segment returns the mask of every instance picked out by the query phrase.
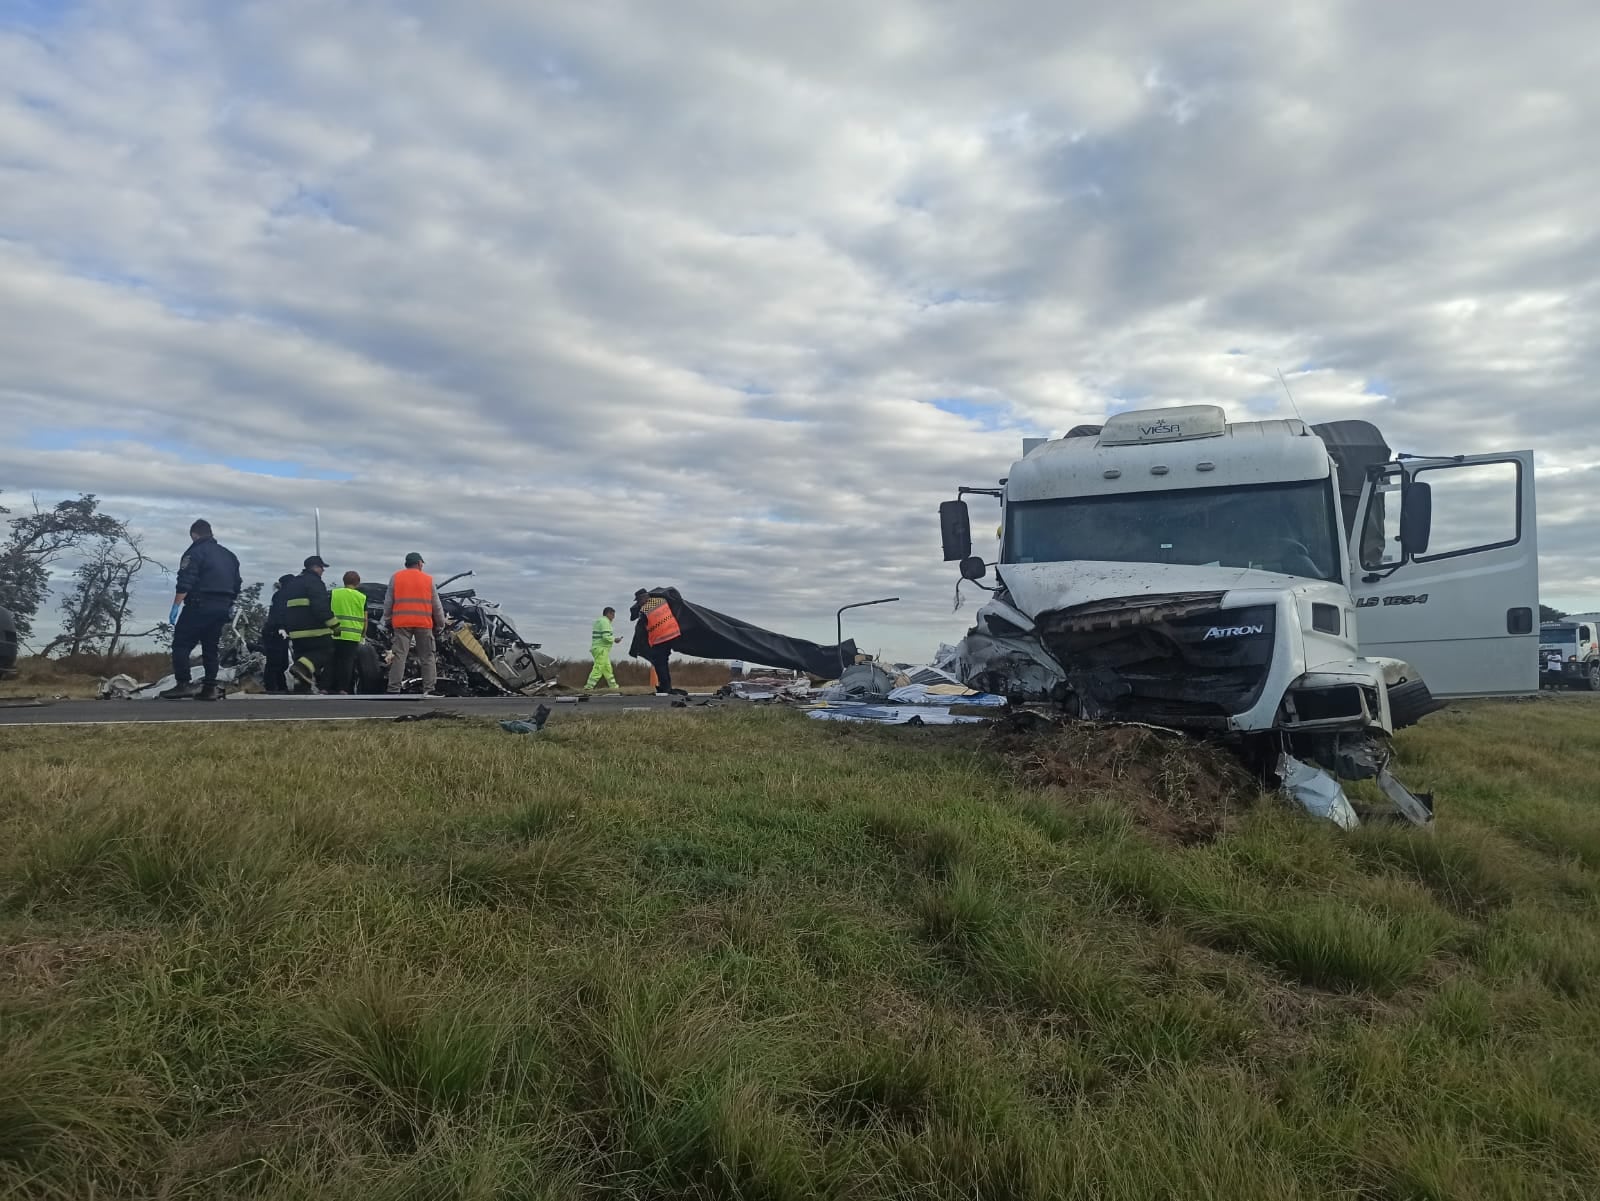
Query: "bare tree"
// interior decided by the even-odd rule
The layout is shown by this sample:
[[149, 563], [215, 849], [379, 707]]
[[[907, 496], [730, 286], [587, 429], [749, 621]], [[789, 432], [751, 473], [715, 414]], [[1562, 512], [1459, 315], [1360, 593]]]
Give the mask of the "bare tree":
[[[50, 568], [64, 556], [95, 539], [118, 539], [127, 535], [123, 523], [99, 511], [98, 498], [86, 493], [73, 500], [64, 500], [49, 508], [41, 508], [35, 498], [32, 512], [11, 519], [7, 538], [0, 545], [0, 605], [13, 612], [19, 635], [25, 638], [32, 632], [32, 622], [49, 594]], [[0, 509], [0, 515], [10, 515], [8, 510]]]
[[128, 630], [137, 580], [147, 566], [166, 569], [144, 553], [140, 537], [121, 526], [116, 534], [99, 537], [74, 573], [74, 585], [60, 603], [64, 631], [45, 648], [45, 655], [57, 650], [67, 655], [99, 653], [102, 669], [109, 667], [127, 639], [151, 636], [160, 627], [136, 632]]

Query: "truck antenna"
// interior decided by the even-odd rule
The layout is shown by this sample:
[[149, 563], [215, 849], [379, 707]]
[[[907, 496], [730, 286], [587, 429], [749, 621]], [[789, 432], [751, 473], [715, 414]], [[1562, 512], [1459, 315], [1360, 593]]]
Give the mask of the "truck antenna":
[[1289, 399], [1291, 406], [1295, 413], [1296, 418], [1303, 422], [1303, 417], [1300, 412], [1294, 397], [1280, 367], [1277, 371], [1278, 377]]
[[320, 508], [314, 508], [314, 530], [315, 554], [320, 559]]

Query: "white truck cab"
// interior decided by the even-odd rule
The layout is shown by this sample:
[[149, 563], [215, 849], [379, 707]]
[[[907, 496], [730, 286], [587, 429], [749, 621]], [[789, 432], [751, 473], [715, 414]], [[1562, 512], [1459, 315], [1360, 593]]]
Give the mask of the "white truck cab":
[[[1271, 734], [1345, 777], [1376, 775], [1387, 752], [1371, 741], [1437, 707], [1436, 697], [1536, 692], [1534, 654], [1537, 572], [1531, 453], [1431, 459], [1392, 459], [1377, 430], [1361, 422], [1311, 428], [1296, 419], [1233, 423], [1214, 405], [1127, 413], [1048, 441], [1031, 441], [998, 489], [962, 489], [997, 496], [1003, 507], [994, 593], [961, 647], [962, 673], [971, 685], [1026, 701], [1055, 703], [1082, 717], [1139, 721], [1229, 735]], [[961, 560], [965, 579], [982, 581], [991, 565], [972, 555], [968, 509], [961, 499], [941, 505], [946, 560]]]
[[1590, 615], [1574, 615], [1556, 622], [1542, 623], [1540, 627], [1538, 659], [1540, 685], [1548, 687], [1582, 687], [1592, 691], [1600, 691], [1600, 622]]

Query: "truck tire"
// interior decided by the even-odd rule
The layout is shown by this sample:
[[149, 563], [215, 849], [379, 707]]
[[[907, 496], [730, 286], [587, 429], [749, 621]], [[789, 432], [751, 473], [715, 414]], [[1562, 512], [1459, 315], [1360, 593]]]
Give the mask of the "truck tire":
[[1600, 658], [1589, 662], [1586, 677], [1586, 688], [1592, 692], [1600, 692]]
[[364, 643], [357, 649], [355, 666], [356, 676], [356, 693], [365, 695], [380, 694], [387, 690], [387, 677], [376, 648], [369, 643]]

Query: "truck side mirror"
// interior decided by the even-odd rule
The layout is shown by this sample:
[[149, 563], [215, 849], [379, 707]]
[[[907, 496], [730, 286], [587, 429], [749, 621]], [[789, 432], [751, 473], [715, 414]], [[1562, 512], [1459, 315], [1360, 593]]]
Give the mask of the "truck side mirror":
[[1431, 486], [1425, 483], [1412, 482], [1405, 490], [1403, 499], [1400, 526], [1400, 537], [1402, 549], [1407, 556], [1417, 556], [1427, 553], [1431, 534]]
[[987, 573], [987, 566], [982, 558], [978, 556], [969, 556], [962, 560], [959, 568], [962, 578], [971, 581], [981, 580]]
[[968, 559], [972, 553], [970, 518], [966, 502], [961, 500], [941, 502], [939, 511], [940, 517], [944, 562], [962, 561]]

